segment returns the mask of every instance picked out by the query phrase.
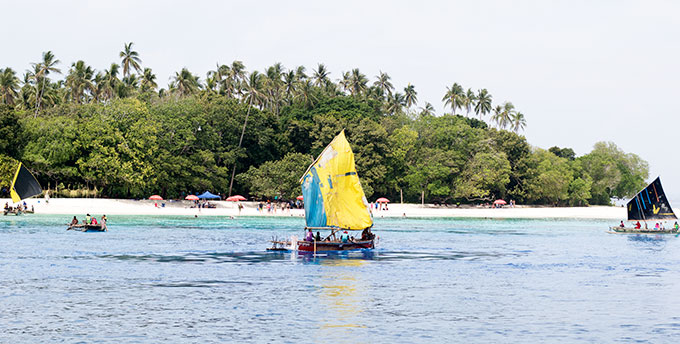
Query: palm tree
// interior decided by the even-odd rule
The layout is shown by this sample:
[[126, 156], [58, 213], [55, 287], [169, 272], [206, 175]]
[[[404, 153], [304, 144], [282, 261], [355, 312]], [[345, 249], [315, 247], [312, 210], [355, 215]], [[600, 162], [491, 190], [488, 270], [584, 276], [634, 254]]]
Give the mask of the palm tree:
[[310, 80], [306, 80], [301, 82], [298, 88], [296, 98], [300, 100], [301, 103], [308, 107], [313, 106], [317, 99], [313, 92], [313, 85]]
[[511, 118], [512, 128], [516, 133], [519, 133], [519, 130], [523, 130], [526, 126], [526, 120], [524, 115], [520, 112], [516, 112]]
[[109, 69], [104, 71], [104, 83], [102, 93], [103, 91], [102, 97], [103, 95], [104, 100], [109, 100], [113, 99], [114, 95], [114, 91], [117, 90], [120, 80], [118, 79], [118, 75], [120, 66], [114, 63], [112, 63]]
[[84, 61], [80, 60], [74, 63], [73, 63], [66, 78], [65, 84], [71, 99], [77, 104], [79, 104], [87, 100], [87, 91], [93, 92], [94, 86], [92, 79], [94, 75], [94, 71], [91, 67], [86, 65]]
[[500, 128], [500, 124], [502, 120], [503, 114], [503, 107], [499, 105], [498, 105], [493, 109], [493, 113], [491, 117], [491, 121], [496, 123], [496, 126]]
[[515, 113], [515, 109], [514, 105], [510, 102], [506, 102], [503, 104], [503, 108], [500, 125], [504, 129], [510, 124], [512, 123], [512, 117], [513, 117]]
[[391, 95], [388, 95], [387, 103], [385, 104], [386, 108], [386, 112], [390, 114], [394, 114], [402, 112], [402, 108], [405, 104], [405, 96], [398, 92], [395, 93]]
[[463, 104], [466, 109], [466, 116], [469, 116], [469, 114], [474, 106], [477, 99], [477, 98], [474, 92], [470, 89], [468, 89], [466, 94], [465, 95], [464, 100], [464, 104]]
[[[238, 147], [240, 149], [242, 145], [242, 141], [244, 136], [250, 111], [258, 99], [262, 97], [262, 91], [263, 86], [262, 75], [257, 72], [258, 71], [253, 71], [249, 76], [248, 80], [245, 84], [245, 99], [248, 103], [248, 107], [241, 134]], [[237, 165], [237, 161], [235, 159], [230, 183], [229, 192], [229, 196], [231, 196], [232, 189]]]
[[35, 70], [33, 76], [35, 80], [36, 85], [41, 84], [36, 94], [36, 107], [34, 117], [37, 117], [38, 110], [40, 109], [42, 100], [44, 94], [45, 84], [48, 79], [48, 75], [52, 72], [56, 73], [61, 74], [61, 70], [55, 67], [61, 61], [55, 58], [51, 51], [47, 51], [42, 54], [43, 60], [39, 63], [33, 64]]
[[330, 72], [328, 72], [326, 66], [323, 64], [318, 64], [317, 68], [313, 73], [312, 80], [313, 78], [314, 83], [317, 87], [321, 87], [326, 84], [329, 80], [329, 78]]
[[358, 68], [356, 68], [351, 71], [350, 80], [350, 93], [355, 96], [360, 95], [366, 91], [367, 87], [368, 80], [365, 75], [360, 72]]
[[391, 79], [389, 75], [380, 71], [378, 76], [376, 76], [377, 80], [374, 82], [374, 86], [378, 87], [382, 92], [384, 94], [391, 95], [394, 88], [390, 80]]
[[476, 104], [474, 108], [475, 112], [481, 120], [483, 116], [491, 112], [492, 106], [492, 97], [486, 89], [478, 90], [477, 100]]
[[246, 74], [245, 65], [240, 61], [237, 60], [232, 62], [231, 68], [229, 70], [227, 93], [230, 97], [232, 93], [238, 96], [242, 95], [243, 82], [246, 78]]
[[15, 101], [18, 96], [19, 80], [16, 75], [15, 71], [8, 67], [3, 70], [0, 70], [0, 98], [2, 99], [2, 103], [12, 106], [15, 104]]
[[177, 92], [180, 96], [184, 96], [194, 94], [201, 88], [198, 76], [194, 76], [187, 68], [183, 68], [180, 72], [176, 72], [175, 76], [172, 81], [170, 86], [172, 90]]
[[130, 72], [130, 67], [134, 68], [138, 73], [141, 71], [141, 60], [137, 51], [132, 50], [133, 42], [124, 44], [124, 50], [119, 53], [119, 57], [122, 58], [123, 74], [124, 76], [128, 76]]
[[283, 86], [285, 93], [286, 102], [291, 105], [297, 86], [298, 82], [295, 76], [295, 72], [291, 70], [286, 73], [284, 73], [283, 78]]
[[347, 91], [346, 92], [351, 90], [351, 79], [350, 72], [345, 72], [342, 74], [342, 78], [338, 83], [340, 87], [341, 87], [343, 91]]
[[404, 89], [405, 93], [404, 98], [407, 108], [409, 108], [414, 105], [417, 104], [417, 93], [415, 90], [414, 86], [409, 83], [407, 87], [405, 88]]
[[435, 110], [432, 104], [428, 102], [426, 102], [425, 106], [420, 108], [421, 110], [421, 116], [430, 116], [434, 114], [435, 112]]
[[306, 68], [303, 66], [298, 66], [296, 69], [295, 74], [297, 82], [298, 81], [302, 81], [308, 78], [308, 77], [306, 74]]
[[155, 91], [155, 90], [158, 86], [155, 80], [156, 80], [156, 76], [152, 71], [150, 68], [145, 68], [142, 75], [141, 84], [141, 88], [143, 92], [150, 91]]
[[451, 87], [447, 87], [447, 91], [442, 99], [446, 105], [450, 106], [452, 110], [452, 114], [455, 114], [456, 109], [461, 108], [463, 103], [463, 99], [464, 95], [462, 86], [456, 83], [454, 83]]

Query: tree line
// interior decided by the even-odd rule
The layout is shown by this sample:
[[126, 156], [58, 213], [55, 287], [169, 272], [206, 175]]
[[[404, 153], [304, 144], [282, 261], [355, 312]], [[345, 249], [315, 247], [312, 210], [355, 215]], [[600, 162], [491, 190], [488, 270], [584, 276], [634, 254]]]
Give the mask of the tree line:
[[[611, 197], [627, 197], [642, 188], [648, 175], [648, 164], [637, 156], [623, 152], [612, 143], [597, 143], [591, 153], [577, 158], [570, 148], [532, 148], [519, 133], [527, 125], [524, 116], [509, 101], [495, 106], [487, 89], [466, 90], [456, 82], [445, 90], [442, 100], [451, 113], [436, 115], [430, 102], [419, 108], [416, 89], [410, 83], [399, 93], [386, 73], [380, 72], [372, 83], [358, 68], [343, 73], [335, 82], [323, 63], [309, 72], [302, 66], [288, 70], [278, 62], [262, 71], [248, 72], [240, 60], [227, 65], [219, 64], [203, 80], [185, 68], [177, 72], [166, 89], [159, 88], [151, 68], [145, 68], [132, 43], [127, 43], [119, 54], [120, 62], [98, 72], [81, 60], [72, 63], [63, 80], [57, 80], [61, 62], [49, 51], [19, 79], [11, 68], [0, 69], [0, 162], [5, 166], [16, 159], [24, 162], [43, 184], [64, 196], [145, 197], [155, 192], [170, 198], [207, 190], [227, 195], [238, 193], [257, 198], [293, 198], [299, 194], [299, 178], [311, 161], [340, 130], [345, 129], [356, 156], [357, 168], [368, 198], [384, 196], [411, 202], [472, 203], [508, 197], [522, 203], [562, 205], [608, 204]], [[8, 178], [3, 175], [0, 186], [7, 186]]]

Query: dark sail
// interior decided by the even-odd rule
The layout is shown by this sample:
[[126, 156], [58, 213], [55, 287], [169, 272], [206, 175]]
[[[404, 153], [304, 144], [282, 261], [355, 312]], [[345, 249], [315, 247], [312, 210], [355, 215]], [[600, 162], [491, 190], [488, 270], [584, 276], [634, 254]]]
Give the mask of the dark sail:
[[38, 182], [28, 169], [23, 166], [23, 164], [19, 163], [19, 166], [13, 180], [10, 192], [13, 202], [18, 202], [23, 199], [38, 195], [43, 192]]
[[628, 202], [627, 206], [628, 216], [628, 220], [652, 220], [677, 219], [664, 192], [659, 178], [657, 177], [655, 180]]

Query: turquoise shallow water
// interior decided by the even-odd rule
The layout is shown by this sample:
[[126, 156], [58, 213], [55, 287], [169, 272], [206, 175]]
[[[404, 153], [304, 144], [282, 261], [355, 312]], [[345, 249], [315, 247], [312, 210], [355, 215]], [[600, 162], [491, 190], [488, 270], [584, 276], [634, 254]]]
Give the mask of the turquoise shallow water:
[[68, 216], [29, 216], [0, 218], [0, 343], [79, 342], [128, 343], [317, 342], [355, 343], [360, 342], [456, 342], [479, 343], [504, 342], [672, 342], [680, 337], [680, 239], [673, 236], [643, 236], [606, 234], [607, 222], [564, 220], [391, 219], [376, 219], [374, 230], [381, 238], [377, 250], [318, 256], [265, 252], [268, 239], [302, 234], [303, 218], [270, 218], [110, 217], [110, 233], [65, 232]]

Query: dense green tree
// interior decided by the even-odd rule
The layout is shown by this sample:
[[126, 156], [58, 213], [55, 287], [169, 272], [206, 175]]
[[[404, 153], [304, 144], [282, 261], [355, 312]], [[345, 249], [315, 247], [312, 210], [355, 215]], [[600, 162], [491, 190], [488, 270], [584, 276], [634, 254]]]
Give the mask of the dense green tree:
[[313, 157], [299, 153], [288, 153], [280, 160], [266, 162], [257, 168], [253, 166], [245, 173], [240, 174], [237, 178], [242, 184], [250, 190], [251, 195], [261, 198], [274, 199], [275, 197], [279, 199], [293, 199], [300, 194], [300, 178], [307, 168], [313, 161]]

